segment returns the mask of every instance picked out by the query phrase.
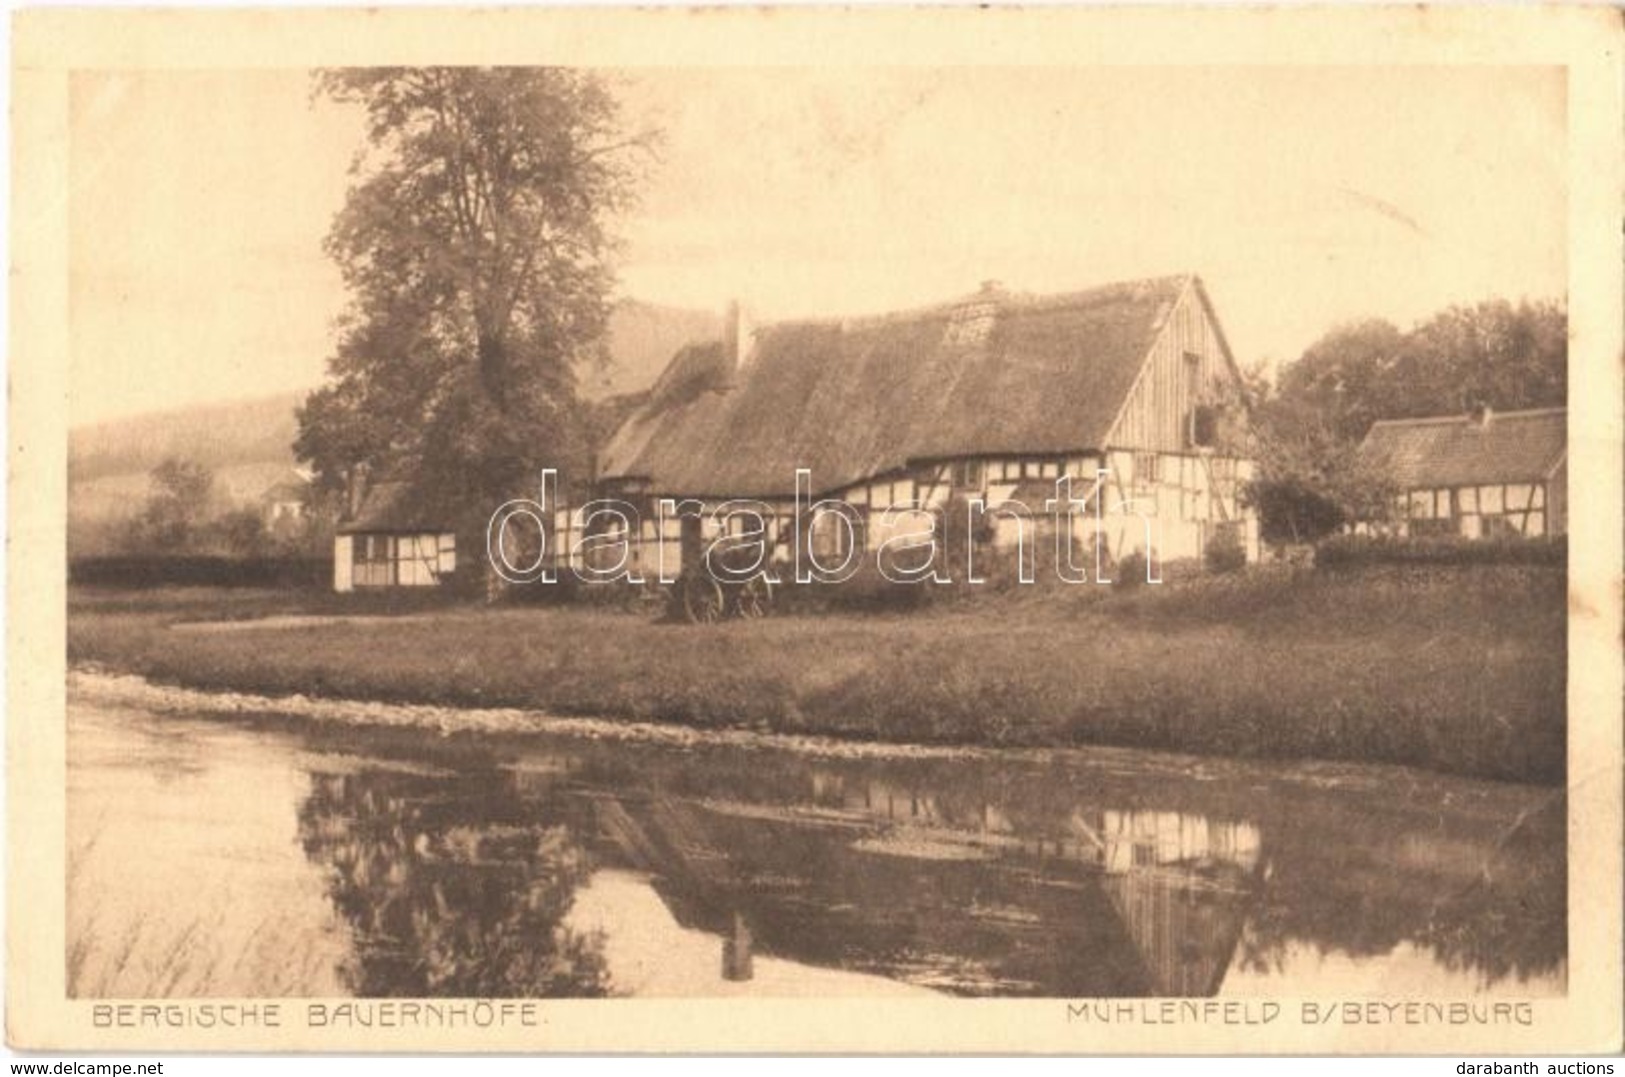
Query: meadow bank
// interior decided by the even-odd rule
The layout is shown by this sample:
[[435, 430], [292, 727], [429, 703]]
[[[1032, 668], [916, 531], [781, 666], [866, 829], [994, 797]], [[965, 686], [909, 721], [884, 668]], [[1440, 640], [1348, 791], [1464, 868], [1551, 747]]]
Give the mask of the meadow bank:
[[70, 666], [95, 667], [197, 689], [455, 706], [528, 708], [563, 715], [916, 743], [1045, 746], [1100, 744], [1217, 755], [1396, 763], [1479, 777], [1557, 783], [1565, 774], [1565, 580], [1558, 565], [1374, 567], [1336, 572], [1280, 568], [1131, 588], [1068, 587], [1022, 588], [933, 604], [912, 612], [827, 612], [694, 627], [578, 605], [548, 607], [374, 604], [313, 591], [176, 588], [140, 591], [76, 586], [70, 590], [67, 648]]

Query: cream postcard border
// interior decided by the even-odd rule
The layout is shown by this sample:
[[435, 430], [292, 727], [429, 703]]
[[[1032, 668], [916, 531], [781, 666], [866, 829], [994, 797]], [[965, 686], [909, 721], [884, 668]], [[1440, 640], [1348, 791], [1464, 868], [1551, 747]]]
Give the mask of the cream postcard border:
[[[7, 760], [7, 1040], [15, 1047], [173, 1052], [177, 1050], [722, 1052], [1273, 1053], [1521, 1054], [1619, 1051], [1621, 1044], [1621, 552], [1622, 520], [1621, 23], [1607, 7], [996, 9], [616, 9], [575, 7], [547, 9], [25, 11], [13, 16]], [[1554, 65], [1568, 69], [1571, 530], [1569, 674], [1569, 981], [1567, 998], [1535, 1001], [1532, 1026], [1310, 1026], [1298, 1022], [1293, 998], [1271, 1026], [1099, 1024], [1068, 1020], [1067, 1001], [553, 1001], [540, 1003], [539, 1028], [447, 1031], [305, 1029], [298, 1020], [277, 1031], [95, 1029], [89, 1002], [64, 998], [64, 616], [68, 286], [68, 74], [75, 69], [233, 69], [384, 64], [493, 63], [603, 66], [1152, 65]]]

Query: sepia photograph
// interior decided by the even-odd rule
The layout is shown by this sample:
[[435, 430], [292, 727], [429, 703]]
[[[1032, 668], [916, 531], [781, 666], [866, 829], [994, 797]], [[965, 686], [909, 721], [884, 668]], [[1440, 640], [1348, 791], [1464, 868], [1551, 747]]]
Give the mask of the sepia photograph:
[[[528, 13], [534, 48], [491, 46], [506, 25], [396, 13], [405, 48], [318, 48], [244, 14], [204, 59], [177, 60], [186, 22], [43, 19], [18, 71], [53, 44], [120, 25], [142, 32], [50, 68], [50, 168], [15, 153], [13, 182], [52, 192], [49, 218], [13, 217], [14, 316], [60, 319], [13, 356], [13, 540], [26, 510], [35, 562], [12, 556], [10, 780], [20, 781], [19, 741], [55, 754], [27, 775], [56, 821], [28, 840], [12, 799], [12, 939], [17, 939], [19, 839], [52, 851], [25, 884], [58, 897], [28, 957], [40, 1020], [7, 1009], [12, 1044], [177, 1049], [759, 1049], [1278, 1050], [1416, 1052], [1504, 1042], [1543, 1052], [1619, 1050], [1619, 379], [1616, 262], [1588, 261], [1574, 224], [1595, 202], [1576, 183], [1599, 112], [1553, 54], [1463, 62], [1401, 17], [1370, 25], [1413, 47], [1353, 64], [1220, 47], [1159, 62], [1145, 39], [1175, 12], [1112, 23], [1135, 59], [961, 57], [985, 26], [1040, 41], [1038, 12], [940, 12], [940, 52], [890, 43], [898, 12]], [[686, 1003], [794, 1000], [861, 1022], [681, 1024]], [[51, 419], [18, 419], [21, 363], [54, 379], [27, 391]], [[670, 54], [584, 45], [621, 27]], [[55, 475], [28, 510], [17, 509], [32, 468]], [[1579, 54], [1578, 14], [1549, 24]], [[24, 633], [30, 595], [51, 619]]]

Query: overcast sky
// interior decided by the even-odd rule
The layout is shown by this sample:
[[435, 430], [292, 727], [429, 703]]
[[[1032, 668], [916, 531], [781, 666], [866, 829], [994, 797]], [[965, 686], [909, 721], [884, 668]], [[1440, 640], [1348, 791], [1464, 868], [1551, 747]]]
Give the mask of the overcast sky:
[[[1377, 315], [1405, 326], [1447, 304], [1497, 296], [1562, 297], [1566, 286], [1565, 107], [1561, 69], [1239, 68], [649, 70], [616, 74], [630, 117], [665, 129], [665, 149], [638, 210], [623, 222], [622, 294], [661, 303], [718, 309], [737, 296], [764, 319], [877, 311], [953, 298], [994, 277], [1016, 291], [1060, 291], [1121, 279], [1193, 271], [1204, 276], [1239, 360], [1289, 360], [1334, 323]], [[294, 72], [78, 73], [73, 79], [71, 168], [71, 416], [75, 423], [190, 403], [259, 395], [318, 383], [344, 296], [320, 242], [345, 193], [347, 164], [362, 135], [357, 114], [310, 98], [307, 74]]]

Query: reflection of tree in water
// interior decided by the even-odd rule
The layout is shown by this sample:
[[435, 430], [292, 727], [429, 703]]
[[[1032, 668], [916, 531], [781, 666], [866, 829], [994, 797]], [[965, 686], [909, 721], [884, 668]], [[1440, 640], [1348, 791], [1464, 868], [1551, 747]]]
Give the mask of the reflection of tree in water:
[[570, 997], [603, 995], [607, 987], [601, 939], [562, 926], [575, 892], [587, 875], [586, 855], [556, 813], [544, 813], [517, 794], [511, 772], [483, 770], [428, 776], [391, 771], [312, 775], [310, 792], [298, 811], [300, 839], [307, 856], [328, 871], [330, 898], [355, 935], [354, 956], [345, 973], [353, 991], [360, 996], [449, 997]]
[[1407, 943], [1427, 950], [1448, 970], [1475, 974], [1488, 984], [1547, 975], [1562, 969], [1566, 956], [1566, 858], [1563, 799], [1559, 797], [1500, 834], [1484, 821], [1464, 819], [1447, 826], [1440, 820], [1372, 808], [1356, 815], [1308, 802], [1271, 816], [1264, 830], [1272, 874], [1253, 913], [1236, 960], [1254, 972], [1279, 972], [1288, 946], [1295, 942], [1357, 958], [1380, 957]]
[[1452, 969], [1477, 971], [1491, 982], [1513, 977], [1521, 979], [1554, 970], [1563, 960], [1567, 933], [1567, 887], [1539, 884], [1566, 876], [1565, 798], [1558, 796], [1550, 804], [1520, 821], [1503, 839], [1493, 855], [1486, 858], [1478, 877], [1467, 885], [1442, 896], [1425, 932], [1425, 939], [1444, 964]]

